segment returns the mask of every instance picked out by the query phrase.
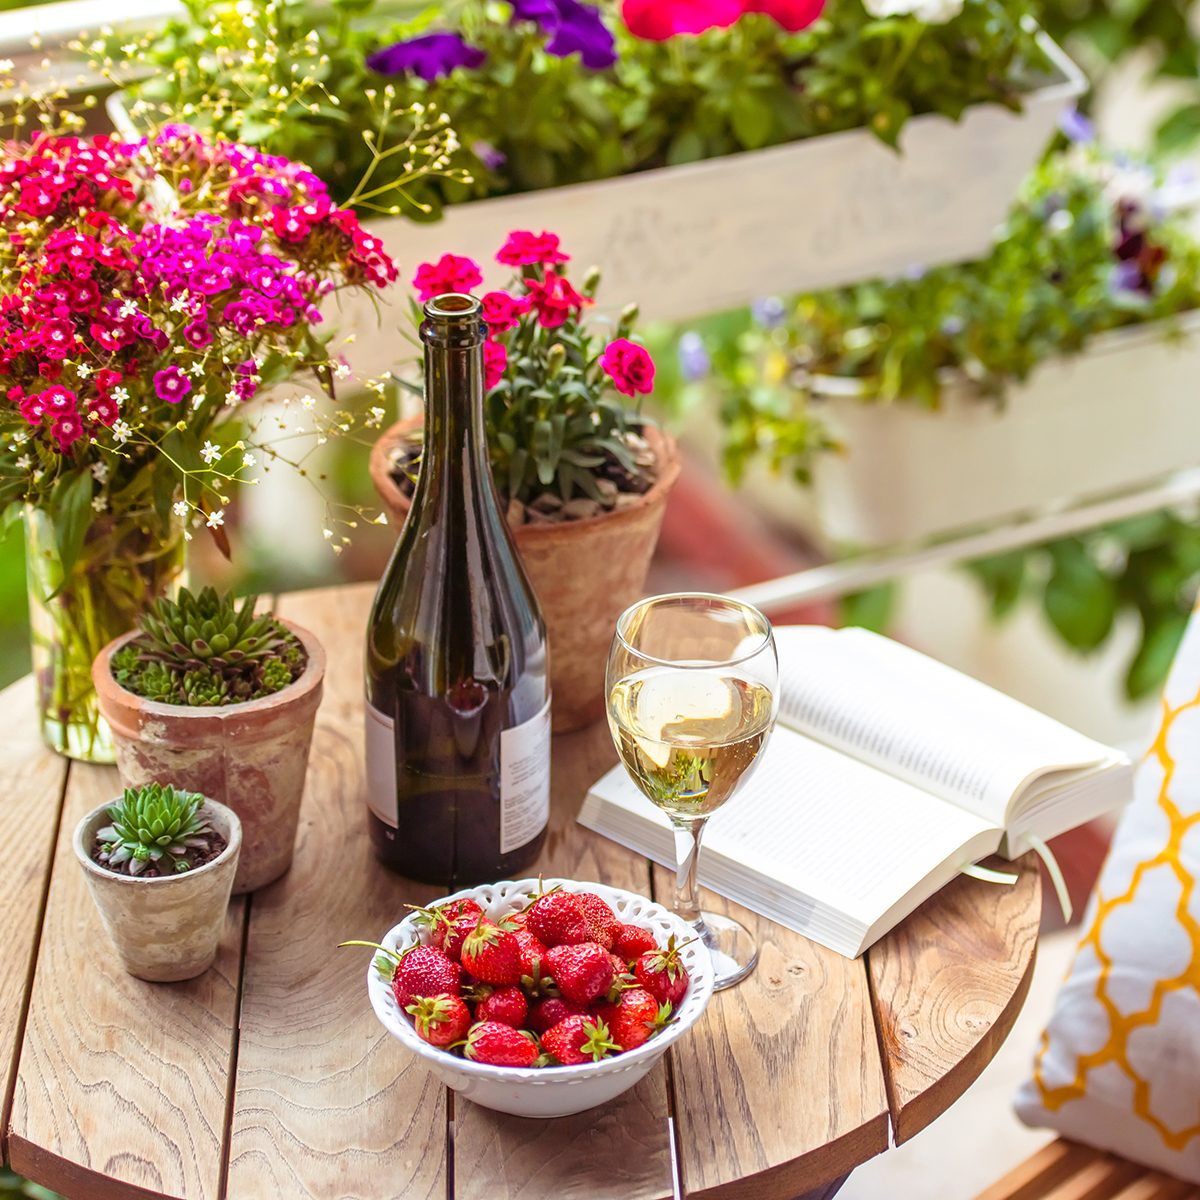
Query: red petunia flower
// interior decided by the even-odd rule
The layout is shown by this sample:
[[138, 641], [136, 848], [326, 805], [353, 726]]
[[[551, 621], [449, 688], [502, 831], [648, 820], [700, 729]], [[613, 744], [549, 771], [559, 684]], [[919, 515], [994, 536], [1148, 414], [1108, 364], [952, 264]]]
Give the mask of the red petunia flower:
[[507, 331], [517, 326], [521, 317], [529, 311], [531, 304], [529, 297], [518, 297], [502, 290], [486, 293], [482, 299], [482, 317], [493, 335]]
[[80, 417], [73, 413], [58, 417], [52, 424], [50, 432], [57, 442], [60, 450], [64, 452], [68, 450], [73, 443], [83, 436], [83, 425]]
[[489, 339], [484, 345], [485, 389], [490, 390], [500, 383], [507, 367], [507, 350], [505, 346]]
[[790, 32], [798, 32], [810, 26], [822, 13], [824, 6], [824, 0], [743, 0], [744, 13], [763, 13], [770, 16], [784, 29]]
[[537, 313], [539, 323], [546, 328], [558, 328], [590, 302], [579, 293], [565, 277], [550, 271], [542, 281], [532, 279], [526, 281], [530, 300]]
[[631, 33], [644, 40], [663, 41], [680, 34], [699, 34], [713, 28], [726, 28], [737, 22], [746, 10], [741, 0], [622, 0], [622, 17]]
[[655, 374], [655, 364], [645, 348], [624, 338], [618, 338], [607, 345], [601, 358], [601, 368], [610, 376], [617, 391], [626, 396], [632, 396], [637, 393], [648, 394], [652, 391]]

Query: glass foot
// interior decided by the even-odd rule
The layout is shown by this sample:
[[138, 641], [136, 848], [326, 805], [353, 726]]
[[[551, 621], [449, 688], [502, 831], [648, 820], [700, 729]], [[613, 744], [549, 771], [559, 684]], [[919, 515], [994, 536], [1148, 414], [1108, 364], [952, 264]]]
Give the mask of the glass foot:
[[742, 924], [726, 916], [705, 911], [694, 925], [698, 936], [710, 950], [715, 978], [714, 990], [721, 990], [734, 985], [750, 974], [757, 963], [758, 948], [753, 936]]

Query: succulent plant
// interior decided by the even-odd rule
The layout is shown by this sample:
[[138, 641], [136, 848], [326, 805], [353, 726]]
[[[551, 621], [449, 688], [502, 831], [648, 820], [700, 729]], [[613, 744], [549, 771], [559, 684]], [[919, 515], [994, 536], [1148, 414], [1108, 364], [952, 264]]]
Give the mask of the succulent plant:
[[121, 800], [108, 810], [113, 823], [97, 831], [98, 860], [112, 870], [137, 876], [152, 868], [159, 875], [179, 873], [192, 868], [196, 854], [209, 851], [216, 835], [200, 812], [206, 798], [200, 794], [178, 791], [168, 785], [150, 784], [140, 788], [126, 789]]
[[238, 604], [232, 596], [209, 587], [196, 594], [182, 588], [178, 600], [159, 599], [142, 619], [139, 635], [114, 655], [110, 667], [119, 685], [147, 699], [192, 707], [220, 706], [254, 700], [280, 691], [300, 676], [308, 660], [300, 641], [270, 613], [256, 614], [257, 596], [248, 596]]

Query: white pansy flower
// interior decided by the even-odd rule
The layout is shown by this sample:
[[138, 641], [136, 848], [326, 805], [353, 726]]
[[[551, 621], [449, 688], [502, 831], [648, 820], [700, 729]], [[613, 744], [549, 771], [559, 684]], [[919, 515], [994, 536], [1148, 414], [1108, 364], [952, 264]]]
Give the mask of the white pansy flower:
[[180, 500], [173, 503], [172, 510], [175, 515], [182, 518], [187, 516], [189, 511], [189, 506], [186, 501]]
[[224, 513], [223, 508], [209, 512], [206, 523], [209, 528], [216, 528], [224, 525]]
[[206, 441], [199, 454], [206, 464], [210, 464], [221, 457], [222, 453], [219, 447], [210, 441]]
[[926, 24], [944, 24], [957, 17], [963, 10], [963, 0], [864, 0], [864, 6], [869, 14], [877, 20], [897, 16], [911, 15]]

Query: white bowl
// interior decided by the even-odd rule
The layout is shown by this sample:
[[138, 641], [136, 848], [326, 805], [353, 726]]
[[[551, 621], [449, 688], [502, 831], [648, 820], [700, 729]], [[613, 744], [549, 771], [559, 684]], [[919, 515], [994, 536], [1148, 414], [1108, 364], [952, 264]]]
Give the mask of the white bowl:
[[[419, 1038], [408, 1015], [400, 1009], [390, 985], [371, 963], [367, 976], [369, 997], [375, 1012], [386, 1029], [418, 1057], [448, 1086], [483, 1107], [527, 1117], [556, 1117], [580, 1112], [611, 1100], [644, 1077], [672, 1043], [681, 1038], [703, 1013], [713, 993], [714, 975], [709, 953], [699, 941], [692, 941], [680, 951], [690, 978], [689, 990], [674, 1014], [676, 1020], [641, 1046], [596, 1063], [540, 1068], [515, 1068], [476, 1063], [431, 1046]], [[680, 944], [693, 936], [689, 926], [668, 910], [641, 895], [600, 884], [548, 878], [541, 883], [545, 890], [557, 885], [570, 892], [595, 892], [611, 906], [621, 921], [649, 928], [662, 945], [672, 933]], [[473, 898], [492, 920], [524, 908], [539, 890], [538, 879], [502, 882], [459, 891], [435, 903]], [[421, 939], [416, 913], [409, 915], [380, 939], [380, 944], [398, 953]]]

